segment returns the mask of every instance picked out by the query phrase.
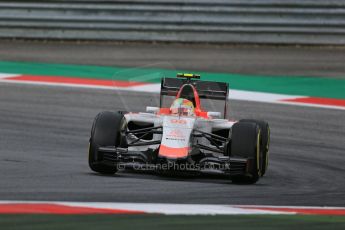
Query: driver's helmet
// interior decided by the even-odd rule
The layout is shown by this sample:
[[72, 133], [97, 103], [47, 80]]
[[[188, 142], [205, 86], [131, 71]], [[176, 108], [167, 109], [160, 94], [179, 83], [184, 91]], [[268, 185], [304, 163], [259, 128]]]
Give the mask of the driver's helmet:
[[189, 100], [182, 98], [177, 98], [179, 99], [175, 99], [170, 108], [171, 113], [174, 114], [182, 115], [187, 116], [191, 116], [195, 115], [194, 108], [194, 107], [193, 103]]

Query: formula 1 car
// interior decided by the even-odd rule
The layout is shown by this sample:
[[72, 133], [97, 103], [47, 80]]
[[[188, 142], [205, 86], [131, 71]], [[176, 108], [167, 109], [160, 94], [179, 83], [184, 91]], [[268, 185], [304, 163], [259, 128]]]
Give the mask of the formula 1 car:
[[[93, 171], [103, 174], [115, 174], [119, 168], [146, 169], [156, 170], [158, 172], [178, 172], [182, 171], [205, 173], [210, 173], [214, 172], [228, 175], [232, 182], [250, 184], [255, 183], [267, 172], [269, 152], [270, 132], [268, 123], [264, 121], [249, 119], [234, 121], [227, 119], [227, 110], [229, 87], [228, 83], [204, 81], [200, 81], [200, 75], [188, 74], [178, 74], [176, 78], [163, 78], [161, 82], [160, 101], [160, 107], [147, 107], [145, 112], [134, 113], [121, 111], [115, 112], [105, 111], [98, 114], [94, 120], [91, 131], [89, 146], [89, 166]], [[219, 112], [204, 111], [201, 103], [202, 99], [206, 99], [224, 102], [224, 112]], [[174, 98], [170, 107], [163, 106], [167, 97]]]

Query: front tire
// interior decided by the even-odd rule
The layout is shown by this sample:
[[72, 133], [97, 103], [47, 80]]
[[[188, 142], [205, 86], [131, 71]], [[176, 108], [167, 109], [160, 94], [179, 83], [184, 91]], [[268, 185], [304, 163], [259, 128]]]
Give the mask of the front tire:
[[245, 184], [252, 184], [256, 183], [259, 179], [261, 174], [261, 169], [262, 163], [260, 159], [260, 148], [261, 136], [260, 127], [256, 123], [248, 122], [239, 122], [234, 124], [232, 128], [231, 139], [231, 157], [238, 157], [248, 159], [246, 174], [242, 175], [237, 175], [230, 177], [234, 183]]
[[116, 147], [120, 145], [121, 134], [120, 133], [124, 120], [124, 115], [118, 112], [112, 112], [106, 111], [98, 114], [94, 120], [93, 125], [91, 131], [91, 136], [89, 146], [89, 158], [88, 156], [89, 167], [94, 171], [103, 174], [115, 174], [117, 171], [117, 166], [113, 165], [105, 164], [102, 160], [102, 155], [98, 152], [98, 148], [104, 146], [116, 146]]
[[242, 119], [244, 120], [240, 120], [240, 122], [251, 122], [255, 123], [260, 126], [262, 141], [261, 139], [261, 144], [260, 148], [262, 152], [262, 165], [261, 174], [262, 176], [267, 172], [269, 159], [269, 155], [270, 135], [270, 129], [269, 125], [266, 121], [250, 119]]

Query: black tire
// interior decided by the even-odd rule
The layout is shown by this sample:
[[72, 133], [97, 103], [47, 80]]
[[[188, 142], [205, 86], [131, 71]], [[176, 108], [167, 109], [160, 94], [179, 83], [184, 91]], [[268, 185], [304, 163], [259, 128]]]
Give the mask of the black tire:
[[230, 177], [234, 183], [245, 184], [251, 184], [255, 183], [259, 180], [261, 173], [260, 148], [260, 139], [261, 137], [260, 128], [257, 124], [250, 122], [239, 122], [234, 124], [232, 128], [231, 145], [231, 157], [237, 157], [246, 158], [250, 160], [247, 167], [247, 173], [243, 175], [238, 175]]
[[124, 117], [123, 114], [116, 112], [110, 112], [106, 111], [98, 114], [94, 120], [93, 125], [91, 131], [91, 136], [89, 146], [89, 158], [88, 156], [89, 167], [94, 171], [103, 174], [115, 174], [117, 171], [117, 165], [111, 165], [103, 164], [101, 157], [98, 153], [97, 148], [103, 146], [119, 146], [121, 137], [120, 132], [122, 126], [124, 121]]
[[261, 132], [261, 144], [260, 148], [262, 152], [262, 163], [261, 176], [265, 175], [266, 171], [267, 172], [269, 160], [269, 155], [270, 135], [270, 129], [269, 125], [266, 121], [250, 119], [242, 119], [244, 120], [240, 120], [240, 122], [253, 122], [259, 125]]

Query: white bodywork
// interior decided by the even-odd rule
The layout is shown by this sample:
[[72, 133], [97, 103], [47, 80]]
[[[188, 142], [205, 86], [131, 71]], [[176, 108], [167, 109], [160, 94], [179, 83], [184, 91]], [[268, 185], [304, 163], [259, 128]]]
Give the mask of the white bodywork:
[[[197, 142], [204, 145], [213, 146], [206, 138], [193, 138], [192, 135], [193, 130], [198, 130], [209, 133], [222, 129], [230, 129], [235, 122], [224, 119], [213, 119], [194, 116], [163, 115], [160, 115], [153, 113], [129, 113], [124, 115], [127, 123], [134, 122], [152, 124], [154, 127], [163, 126], [163, 134], [154, 134], [152, 140], [148, 140], [146, 141], [161, 140], [161, 145], [157, 144], [156, 145], [142, 146], [129, 147], [128, 151], [145, 151], [149, 149], [157, 149], [161, 146], [159, 154], [163, 156], [172, 158], [183, 157], [192, 151], [192, 145]], [[128, 142], [136, 141], [137, 137], [134, 134], [127, 136]], [[175, 154], [171, 155], [168, 154], [169, 150], [174, 150]]]

